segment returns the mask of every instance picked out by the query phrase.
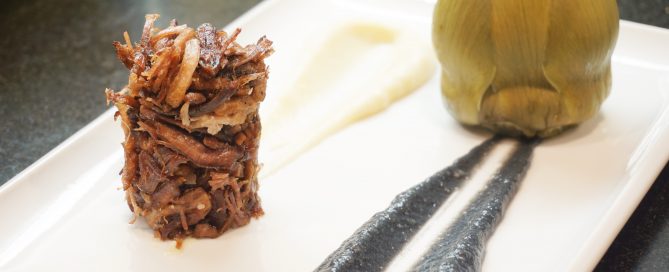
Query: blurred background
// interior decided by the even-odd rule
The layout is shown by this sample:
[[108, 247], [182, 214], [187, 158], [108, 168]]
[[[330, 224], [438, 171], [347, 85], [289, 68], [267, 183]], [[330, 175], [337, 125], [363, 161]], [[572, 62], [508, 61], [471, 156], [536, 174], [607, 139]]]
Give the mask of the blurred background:
[[[127, 71], [116, 58], [111, 42], [122, 39], [122, 32], [128, 30], [133, 41], [139, 38], [146, 13], [161, 13], [161, 25], [166, 24], [168, 19], [179, 18], [180, 22], [192, 25], [202, 22], [209, 22], [216, 26], [224, 26], [257, 4], [259, 0], [150, 0], [146, 1], [126, 0], [108, 1], [86, 0], [2, 0], [0, 4], [0, 25], [4, 26], [0, 44], [0, 169], [0, 186], [106, 110], [104, 91], [106, 87], [119, 90], [127, 81]], [[669, 170], [666, 166], [662, 173], [596, 269], [603, 271], [669, 271]], [[669, 0], [619, 0], [620, 18], [669, 29]]]

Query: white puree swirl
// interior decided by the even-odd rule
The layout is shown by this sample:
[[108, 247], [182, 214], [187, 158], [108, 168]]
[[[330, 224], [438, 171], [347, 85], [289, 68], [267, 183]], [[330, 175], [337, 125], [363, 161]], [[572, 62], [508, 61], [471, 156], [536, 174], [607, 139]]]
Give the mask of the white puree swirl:
[[263, 168], [260, 177], [266, 177], [323, 140], [352, 124], [382, 111], [400, 99], [416, 90], [432, 77], [435, 67], [432, 49], [426, 42], [407, 32], [377, 24], [359, 22], [346, 24], [335, 29], [320, 45], [300, 73], [296, 81], [287, 88], [278, 99], [273, 110], [263, 117], [263, 132], [261, 147]]

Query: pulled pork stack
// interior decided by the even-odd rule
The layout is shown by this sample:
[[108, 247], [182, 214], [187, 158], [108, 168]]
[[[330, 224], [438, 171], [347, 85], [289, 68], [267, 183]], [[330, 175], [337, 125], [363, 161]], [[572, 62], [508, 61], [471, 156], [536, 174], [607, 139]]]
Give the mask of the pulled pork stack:
[[130, 71], [129, 84], [119, 92], [106, 89], [107, 101], [115, 103], [125, 136], [124, 144], [125, 162], [121, 176], [128, 204], [135, 217], [142, 215], [157, 237], [180, 241], [187, 236], [212, 238], [220, 235], [227, 230], [248, 224], [250, 219], [263, 214], [257, 192], [258, 187], [257, 176], [258, 169], [257, 154], [261, 128], [258, 112], [259, 103], [264, 99], [268, 72], [264, 61], [273, 51], [270, 41], [263, 36], [256, 44], [241, 46], [235, 41], [240, 29], [229, 34], [206, 23], [194, 29], [172, 20], [168, 28], [160, 30], [154, 29], [154, 23], [158, 18], [158, 14], [148, 14], [141, 38], [133, 47], [127, 33], [124, 33], [125, 44], [114, 42], [118, 58]]

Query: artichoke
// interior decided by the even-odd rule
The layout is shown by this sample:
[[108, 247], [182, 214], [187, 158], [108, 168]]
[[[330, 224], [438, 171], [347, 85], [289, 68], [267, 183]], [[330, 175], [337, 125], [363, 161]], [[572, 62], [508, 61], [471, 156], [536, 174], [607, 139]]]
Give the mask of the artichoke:
[[611, 86], [611, 56], [617, 38], [619, 23], [617, 6], [615, 0], [563, 0], [559, 1], [541, 0], [439, 0], [435, 8], [433, 20], [433, 43], [442, 68], [441, 81], [442, 95], [449, 111], [459, 122], [468, 125], [482, 126], [503, 134], [546, 137], [554, 135], [566, 128], [583, 122], [597, 113], [601, 104], [608, 94]]

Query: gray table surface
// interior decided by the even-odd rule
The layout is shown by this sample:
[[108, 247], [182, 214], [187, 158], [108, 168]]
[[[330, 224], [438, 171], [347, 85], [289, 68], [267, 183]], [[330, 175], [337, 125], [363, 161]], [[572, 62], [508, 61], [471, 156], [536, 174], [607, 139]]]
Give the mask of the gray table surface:
[[[117, 61], [110, 41], [122, 40], [121, 31], [128, 30], [134, 40], [138, 38], [146, 13], [160, 13], [163, 18], [177, 18], [182, 22], [190, 23], [209, 22], [217, 26], [225, 25], [259, 2], [258, 0], [183, 0], [147, 1], [125, 0], [116, 1], [76, 0], [45, 1], [27, 0], [5, 0], [0, 3], [0, 25], [4, 26], [0, 40], [0, 183], [1, 185], [107, 109], [103, 93], [105, 87], [121, 88], [127, 81], [127, 70]], [[666, 166], [642, 202], [611, 246], [597, 267], [597, 271], [669, 271], [669, 166]], [[620, 0], [619, 2], [621, 18], [662, 27], [669, 28], [669, 0]]]

